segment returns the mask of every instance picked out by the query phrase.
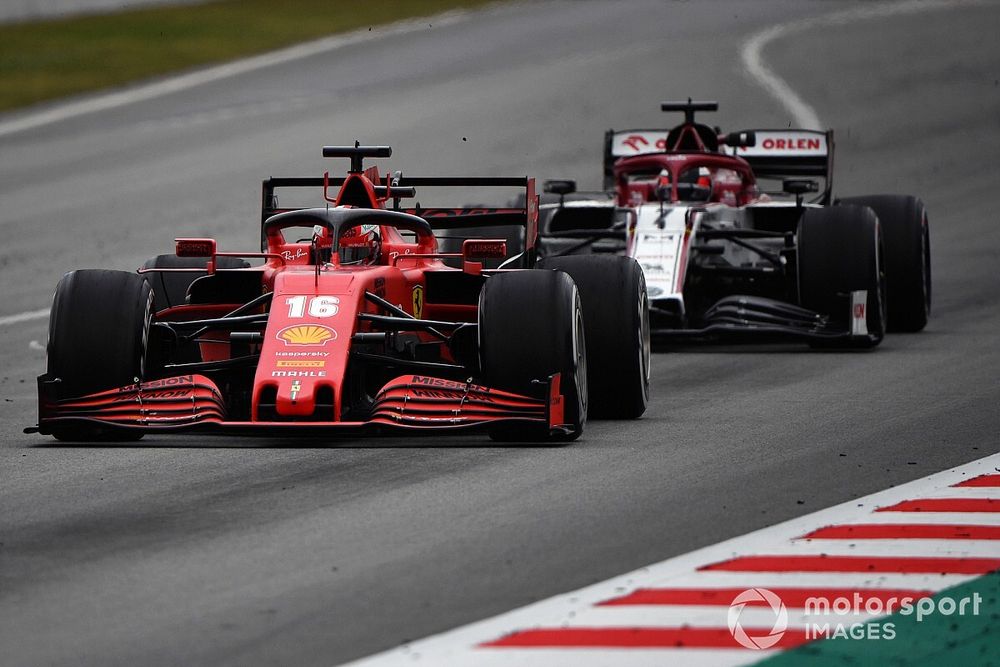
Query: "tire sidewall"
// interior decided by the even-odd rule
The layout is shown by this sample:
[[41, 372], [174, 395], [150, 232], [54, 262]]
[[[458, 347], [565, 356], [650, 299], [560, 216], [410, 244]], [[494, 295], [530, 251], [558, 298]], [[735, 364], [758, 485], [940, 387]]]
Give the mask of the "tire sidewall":
[[651, 350], [649, 334], [649, 304], [642, 269], [634, 259], [616, 255], [570, 255], [545, 258], [537, 264], [539, 269], [564, 271], [570, 274], [580, 290], [586, 324], [588, 363], [591, 402], [589, 416], [593, 418], [631, 419], [640, 417], [649, 405]]
[[[838, 206], [834, 207], [806, 209], [800, 222], [796, 239], [798, 251], [797, 264], [800, 305], [850, 327], [849, 292], [867, 290], [866, 314], [867, 335], [852, 337], [847, 344], [852, 347], [873, 347], [881, 342], [885, 332], [887, 299], [884, 265], [884, 243], [878, 219], [870, 208], [861, 206]], [[817, 340], [815, 346], [825, 347], [829, 345]], [[835, 347], [841, 343], [831, 342]]]
[[493, 431], [498, 440], [573, 440], [582, 433], [589, 406], [588, 395], [585, 320], [579, 290], [569, 275], [562, 272], [546, 272], [529, 270], [493, 275], [484, 284], [479, 301], [479, 347], [481, 378], [485, 385], [520, 394], [548, 397], [543, 382], [554, 373], [560, 373], [560, 388], [564, 398], [564, 422], [570, 425], [570, 434], [548, 434], [548, 428], [498, 428]]
[[890, 331], [913, 332], [921, 330], [926, 326], [931, 310], [931, 272], [929, 226], [926, 207], [919, 198], [907, 195], [872, 195], [839, 199], [837, 205], [865, 206], [873, 210], [881, 225], [884, 245], [884, 269], [886, 276], [887, 322]]

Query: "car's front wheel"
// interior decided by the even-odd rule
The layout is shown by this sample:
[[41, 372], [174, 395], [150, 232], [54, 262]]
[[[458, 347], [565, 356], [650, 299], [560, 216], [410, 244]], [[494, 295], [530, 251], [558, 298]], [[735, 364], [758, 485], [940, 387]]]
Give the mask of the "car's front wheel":
[[[50, 379], [58, 379], [57, 394], [60, 399], [72, 398], [132, 384], [142, 380], [146, 374], [147, 351], [154, 296], [149, 284], [141, 275], [122, 271], [100, 270], [78, 270], [66, 274], [58, 284], [50, 313], [47, 374]], [[93, 425], [56, 428], [52, 432], [57, 439], [82, 441], [138, 439], [142, 434]]]
[[850, 338], [848, 345], [852, 347], [875, 347], [884, 338], [886, 319], [885, 278], [881, 230], [874, 212], [869, 207], [851, 206], [838, 206], [827, 208], [806, 210], [799, 224], [797, 238], [799, 290], [801, 306], [824, 315], [848, 328], [852, 326], [852, 318], [857, 316], [851, 309], [851, 292], [865, 291], [866, 296], [863, 313], [864, 332]]
[[497, 388], [527, 395], [544, 395], [545, 381], [556, 372], [560, 374], [561, 392], [565, 398], [563, 418], [568, 430], [563, 433], [550, 433], [547, 426], [499, 425], [490, 431], [491, 438], [504, 441], [567, 441], [576, 439], [583, 431], [588, 409], [587, 361], [583, 310], [578, 289], [570, 276], [562, 271], [538, 271], [528, 270], [495, 275], [487, 279], [481, 291], [479, 305], [479, 343], [480, 365], [484, 383]]
[[928, 322], [931, 306], [931, 275], [929, 225], [926, 209], [922, 201], [916, 197], [899, 195], [876, 195], [841, 199], [839, 204], [871, 207], [877, 216], [881, 227], [885, 245], [887, 308], [887, 325], [889, 331], [902, 332], [916, 332], [922, 330]]

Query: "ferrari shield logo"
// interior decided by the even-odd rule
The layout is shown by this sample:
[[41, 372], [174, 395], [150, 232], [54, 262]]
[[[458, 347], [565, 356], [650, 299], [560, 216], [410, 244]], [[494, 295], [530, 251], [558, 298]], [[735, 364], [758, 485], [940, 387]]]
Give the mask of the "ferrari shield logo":
[[422, 318], [424, 302], [424, 287], [421, 285], [414, 285], [412, 292], [412, 312], [415, 318], [420, 319]]

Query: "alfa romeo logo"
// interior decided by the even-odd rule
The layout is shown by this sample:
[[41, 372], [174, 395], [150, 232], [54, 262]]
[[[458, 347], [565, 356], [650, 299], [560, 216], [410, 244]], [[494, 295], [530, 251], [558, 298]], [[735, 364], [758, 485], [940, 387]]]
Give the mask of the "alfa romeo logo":
[[[770, 648], [779, 642], [784, 634], [788, 623], [788, 616], [787, 611], [780, 597], [771, 591], [763, 588], [752, 588], [744, 591], [735, 597], [728, 610], [728, 626], [735, 640], [744, 647], [755, 650], [761, 650]], [[757, 606], [761, 603], [768, 605], [774, 614], [773, 626], [769, 632], [758, 629], [745, 630], [741, 623], [741, 616], [745, 606], [752, 603]]]

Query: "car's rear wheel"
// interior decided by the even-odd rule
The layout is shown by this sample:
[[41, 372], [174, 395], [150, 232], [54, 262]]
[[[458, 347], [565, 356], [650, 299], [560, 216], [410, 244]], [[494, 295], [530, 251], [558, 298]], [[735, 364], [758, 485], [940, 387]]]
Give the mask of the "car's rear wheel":
[[853, 347], [874, 347], [884, 338], [886, 318], [885, 275], [882, 254], [883, 243], [877, 218], [871, 208], [854, 206], [805, 210], [799, 225], [797, 237], [799, 293], [802, 306], [830, 317], [831, 321], [842, 324], [848, 330], [851, 326], [851, 292], [864, 290], [867, 294], [864, 316], [867, 333], [851, 337], [847, 345]]
[[483, 382], [496, 388], [529, 395], [544, 396], [547, 378], [556, 373], [561, 373], [561, 392], [565, 398], [564, 421], [570, 429], [565, 433], [550, 434], [548, 427], [541, 425], [498, 425], [489, 432], [493, 439], [504, 441], [568, 441], [576, 439], [583, 431], [588, 409], [587, 365], [584, 318], [579, 292], [570, 275], [560, 271], [520, 271], [491, 276], [482, 287], [479, 305], [479, 350]]
[[537, 264], [537, 268], [560, 270], [570, 274], [579, 289], [583, 306], [587, 344], [588, 383], [590, 400], [589, 416], [593, 418], [632, 419], [640, 417], [646, 410], [649, 398], [650, 349], [649, 305], [642, 269], [634, 259], [620, 256], [582, 255], [545, 258]]
[[923, 202], [916, 197], [899, 195], [876, 195], [841, 199], [838, 204], [870, 207], [878, 217], [884, 239], [888, 330], [898, 332], [917, 332], [926, 327], [931, 307], [931, 281], [930, 248], [928, 217]]
[[[122, 271], [100, 270], [78, 270], [66, 274], [58, 284], [50, 313], [47, 375], [58, 380], [58, 398], [72, 398], [132, 384], [143, 379], [146, 373], [146, 353], [153, 310], [154, 295], [148, 282], [140, 275]], [[142, 436], [131, 431], [93, 425], [54, 428], [53, 435], [60, 440], [122, 440], [137, 439]]]

